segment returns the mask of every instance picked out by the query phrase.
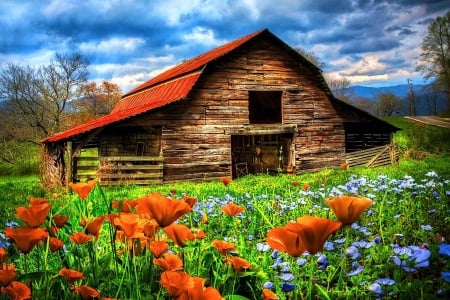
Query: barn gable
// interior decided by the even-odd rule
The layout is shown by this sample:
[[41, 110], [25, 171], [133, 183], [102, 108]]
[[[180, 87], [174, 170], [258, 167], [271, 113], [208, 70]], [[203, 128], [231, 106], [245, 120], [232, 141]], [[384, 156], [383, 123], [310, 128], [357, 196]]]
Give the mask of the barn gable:
[[[74, 162], [67, 163], [74, 168], [66, 171], [66, 180], [84, 180], [76, 169], [79, 152], [90, 143], [98, 147], [98, 160], [107, 162], [112, 172], [119, 172], [129, 179], [136, 179], [141, 172], [144, 184], [155, 180], [167, 182], [186, 180], [200, 180], [254, 173], [301, 172], [339, 165], [343, 160], [346, 149], [346, 131], [351, 123], [368, 124], [387, 124], [380, 120], [335, 99], [332, 95], [319, 69], [271, 33], [266, 29], [254, 33], [212, 50], [169, 70], [128, 92], [109, 115], [50, 137], [42, 141], [44, 145], [69, 144]], [[389, 135], [395, 128], [385, 125], [381, 130]], [[107, 177], [118, 180], [118, 176], [109, 174], [103, 181], [113, 183]]]

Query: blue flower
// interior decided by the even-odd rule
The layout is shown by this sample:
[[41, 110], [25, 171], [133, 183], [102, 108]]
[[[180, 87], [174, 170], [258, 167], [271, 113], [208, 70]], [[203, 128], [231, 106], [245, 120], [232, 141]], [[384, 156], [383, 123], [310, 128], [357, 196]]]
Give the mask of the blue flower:
[[375, 246], [375, 242], [361, 241], [356, 241], [352, 243], [352, 245], [359, 248], [363, 248], [365, 249], [370, 248], [374, 246]]
[[[359, 274], [364, 270], [364, 266], [359, 265], [357, 262], [354, 267], [353, 265], [353, 270], [345, 275], [348, 277], [353, 276]], [[356, 269], [355, 267], [356, 265]]]
[[[397, 256], [392, 256], [391, 258], [394, 263], [398, 266], [402, 267], [406, 272], [415, 272], [418, 268], [429, 267], [429, 259], [432, 253], [428, 249], [415, 246], [408, 246], [406, 247], [394, 247], [394, 253], [401, 256], [403, 259]], [[406, 256], [406, 258], [402, 257]]]
[[319, 266], [318, 268], [321, 270], [325, 270], [329, 264], [329, 263], [326, 256], [324, 255], [320, 255], [317, 260], [317, 262]]
[[392, 279], [388, 278], [380, 278], [376, 280], [375, 279], [375, 283], [382, 285], [392, 285], [396, 283], [396, 281]]
[[10, 228], [16, 227], [19, 226], [19, 223], [18, 223], [14, 221], [8, 221], [10, 222], [6, 222], [5, 225]]
[[362, 255], [359, 252], [358, 248], [354, 246], [350, 246], [345, 250], [345, 254], [349, 257], [354, 260], [360, 257]]
[[283, 282], [281, 288], [283, 292], [289, 292], [295, 290], [295, 285], [289, 282]]
[[296, 260], [298, 266], [302, 266], [306, 264], [307, 260], [304, 258], [298, 258], [297, 261]]
[[261, 252], [265, 252], [269, 250], [270, 248], [271, 247], [267, 244], [261, 243], [257, 243], [256, 246], [257, 250]]
[[431, 231], [433, 229], [432, 226], [427, 224], [428, 225], [421, 225], [421, 228], [426, 231]]
[[441, 277], [442, 277], [444, 281], [449, 282], [450, 282], [450, 272], [441, 272]]
[[291, 281], [295, 279], [294, 275], [291, 273], [285, 273], [282, 275], [276, 276], [280, 279], [284, 281]]
[[323, 248], [324, 249], [328, 251], [334, 251], [335, 249], [333, 242], [327, 241], [325, 241]]
[[379, 295], [384, 295], [384, 292], [380, 284], [376, 283], [374, 283], [369, 286], [369, 291], [370, 291]]
[[439, 254], [444, 255], [450, 256], [450, 244], [440, 244], [439, 249]]
[[272, 289], [274, 285], [273, 282], [268, 281], [263, 284], [263, 288], [270, 289]]
[[377, 244], [381, 243], [382, 239], [381, 241], [381, 237], [378, 236], [374, 238], [375, 245], [376, 244]]

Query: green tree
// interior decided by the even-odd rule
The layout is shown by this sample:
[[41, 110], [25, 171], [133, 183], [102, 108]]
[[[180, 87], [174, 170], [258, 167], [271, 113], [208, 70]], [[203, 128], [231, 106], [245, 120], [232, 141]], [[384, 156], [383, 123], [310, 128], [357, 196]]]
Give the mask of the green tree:
[[448, 108], [450, 111], [450, 11], [444, 16], [437, 17], [428, 27], [428, 32], [422, 42], [420, 59], [421, 63], [419, 64], [417, 69], [423, 73], [426, 79], [434, 79], [437, 86], [446, 94]]

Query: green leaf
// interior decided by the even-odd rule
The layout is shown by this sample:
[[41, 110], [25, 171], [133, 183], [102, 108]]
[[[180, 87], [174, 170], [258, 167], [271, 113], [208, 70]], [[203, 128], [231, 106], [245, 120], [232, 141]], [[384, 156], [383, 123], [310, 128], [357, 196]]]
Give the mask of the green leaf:
[[243, 296], [237, 295], [227, 295], [226, 294], [225, 299], [230, 300], [251, 300], [248, 298]]

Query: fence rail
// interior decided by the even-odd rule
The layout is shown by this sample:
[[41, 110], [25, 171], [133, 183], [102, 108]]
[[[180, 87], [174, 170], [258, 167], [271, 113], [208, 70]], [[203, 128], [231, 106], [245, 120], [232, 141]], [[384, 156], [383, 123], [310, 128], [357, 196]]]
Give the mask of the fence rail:
[[143, 185], [163, 182], [163, 157], [159, 156], [125, 156], [103, 157], [90, 156], [88, 157], [75, 157], [73, 160], [73, 178], [77, 181], [81, 181], [97, 179], [101, 185], [116, 185], [125, 183], [132, 184]]
[[399, 159], [399, 155], [398, 151], [394, 145], [389, 144], [387, 145], [375, 147], [368, 149], [351, 152], [346, 154], [346, 160], [350, 166], [359, 166], [364, 165], [368, 167], [373, 167], [391, 165], [397, 164]]

